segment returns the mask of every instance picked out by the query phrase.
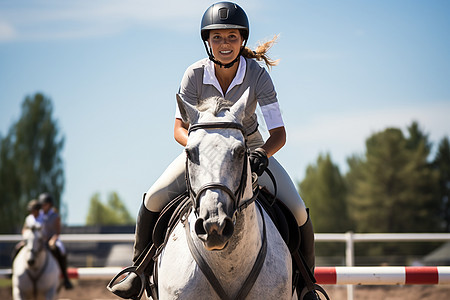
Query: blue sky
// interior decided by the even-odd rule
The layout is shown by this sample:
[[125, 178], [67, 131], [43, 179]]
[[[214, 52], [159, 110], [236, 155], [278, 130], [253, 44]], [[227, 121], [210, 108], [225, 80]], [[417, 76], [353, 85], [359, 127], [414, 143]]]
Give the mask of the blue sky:
[[[144, 193], [182, 149], [173, 139], [173, 127], [176, 92], [185, 69], [192, 63], [206, 56], [199, 34], [200, 18], [212, 1], [119, 1], [38, 1], [0, 1], [0, 134], [5, 135], [8, 129], [20, 116], [20, 105], [25, 97], [40, 91], [53, 100], [55, 117], [66, 140], [63, 155], [66, 179], [63, 201], [67, 207], [67, 224], [84, 224], [92, 194], [99, 192], [104, 201], [109, 192], [116, 191], [124, 201], [132, 215], [136, 215]], [[250, 21], [250, 48], [278, 33], [280, 38], [269, 54], [281, 62], [270, 73], [275, 84], [288, 134], [288, 143], [276, 156], [296, 182], [303, 179], [306, 166], [315, 162], [318, 154], [329, 152], [342, 173], [347, 172], [346, 158], [351, 155], [363, 153], [365, 140], [373, 133], [389, 127], [405, 128], [416, 119], [435, 145], [445, 136], [450, 136], [450, 2], [445, 0], [315, 1], [250, 1], [237, 1], [248, 14]]]

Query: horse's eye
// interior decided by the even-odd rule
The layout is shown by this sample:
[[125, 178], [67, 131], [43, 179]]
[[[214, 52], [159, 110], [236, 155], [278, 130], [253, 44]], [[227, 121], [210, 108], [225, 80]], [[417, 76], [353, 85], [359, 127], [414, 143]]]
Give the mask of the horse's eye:
[[196, 147], [187, 147], [186, 146], [185, 151], [189, 160], [193, 163], [198, 164], [199, 162], [198, 148]]
[[235, 145], [232, 149], [232, 153], [233, 157], [238, 158], [236, 159], [242, 158], [245, 152], [245, 147], [241, 144], [237, 144], [239, 145]]

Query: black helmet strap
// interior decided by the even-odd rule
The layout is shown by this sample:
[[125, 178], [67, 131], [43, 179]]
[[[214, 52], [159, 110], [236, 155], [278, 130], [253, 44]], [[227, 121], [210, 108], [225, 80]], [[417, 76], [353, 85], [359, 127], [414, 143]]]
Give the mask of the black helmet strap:
[[208, 46], [205, 40], [203, 42], [207, 53], [209, 57], [210, 60], [221, 67], [228, 68], [230, 68], [239, 60], [242, 53], [247, 43], [247, 40], [244, 40], [244, 44], [241, 48], [239, 53], [233, 61], [227, 64], [224, 64], [216, 59], [215, 58], [213, 54], [211, 49]]

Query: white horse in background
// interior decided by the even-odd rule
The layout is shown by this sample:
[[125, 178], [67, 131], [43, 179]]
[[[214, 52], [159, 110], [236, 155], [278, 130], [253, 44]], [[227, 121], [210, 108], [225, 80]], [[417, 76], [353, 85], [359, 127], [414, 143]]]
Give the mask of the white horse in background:
[[233, 104], [221, 98], [214, 97], [203, 101], [200, 106], [194, 107], [178, 99], [178, 104], [184, 120], [191, 124], [186, 148], [187, 158], [187, 184], [193, 203], [193, 208], [183, 222], [179, 223], [171, 235], [157, 263], [157, 274], [159, 299], [296, 299], [297, 295], [292, 293], [292, 266], [291, 255], [281, 236], [269, 217], [253, 200], [252, 176], [248, 158], [248, 151], [242, 123], [248, 92], [239, 101]]
[[25, 300], [33, 299], [37, 300], [39, 299], [52, 300], [56, 299], [60, 281], [61, 272], [58, 264], [56, 260], [47, 248], [45, 241], [42, 236], [41, 227], [39, 225], [25, 229], [23, 234], [26, 244], [18, 253], [13, 262], [12, 276], [13, 300], [27, 299]]

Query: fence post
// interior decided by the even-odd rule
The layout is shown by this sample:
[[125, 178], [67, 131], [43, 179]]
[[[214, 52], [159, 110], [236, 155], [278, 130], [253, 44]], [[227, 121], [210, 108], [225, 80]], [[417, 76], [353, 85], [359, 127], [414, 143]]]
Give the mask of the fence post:
[[[354, 241], [353, 237], [354, 233], [351, 231], [349, 231], [345, 233], [346, 247], [346, 253], [345, 251], [346, 259], [346, 266], [351, 268], [354, 264]], [[347, 300], [353, 300], [353, 294], [354, 290], [353, 285], [347, 285]]]

